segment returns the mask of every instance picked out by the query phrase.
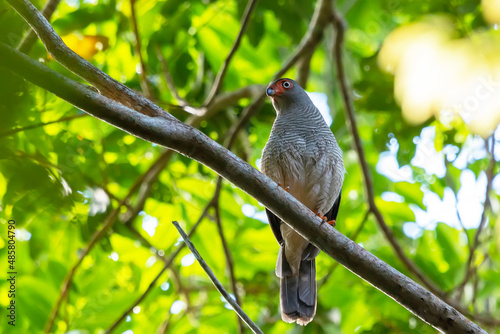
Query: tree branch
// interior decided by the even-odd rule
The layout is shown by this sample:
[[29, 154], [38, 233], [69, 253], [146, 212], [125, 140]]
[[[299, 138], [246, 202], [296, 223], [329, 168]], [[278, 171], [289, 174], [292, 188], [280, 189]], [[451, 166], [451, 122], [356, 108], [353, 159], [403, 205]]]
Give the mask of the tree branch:
[[209, 167], [253, 197], [320, 249], [344, 266], [392, 298], [424, 321], [441, 331], [454, 332], [485, 333], [481, 328], [467, 319], [459, 312], [413, 281], [344, 236], [330, 225], [326, 224], [310, 210], [270, 179], [226, 149], [199, 131], [170, 117], [148, 117], [82, 86], [71, 80], [51, 70], [0, 42], [0, 65], [75, 105], [92, 115], [145, 140], [170, 148]]
[[138, 28], [137, 19], [135, 9], [135, 4], [136, 0], [130, 0], [131, 18], [134, 33], [136, 42], [135, 47], [136, 52], [139, 58], [139, 63], [141, 68], [140, 79], [141, 77], [140, 85], [141, 83], [141, 88], [143, 92], [148, 99], [152, 98], [151, 90], [148, 83], [147, 78], [147, 74], [145, 65], [141, 49], [141, 40]]
[[10, 5], [27, 21], [44, 44], [47, 50], [54, 59], [71, 71], [97, 88], [101, 94], [128, 107], [146, 115], [169, 118], [171, 121], [177, 120], [161, 108], [153, 103], [143, 96], [115, 80], [94, 66], [71, 50], [62, 40], [57, 34], [49, 23], [37, 9], [27, 0], [6, 0]]
[[213, 272], [203, 259], [197, 250], [183, 230], [176, 221], [173, 221], [174, 226], [175, 226], [184, 240], [185, 243], [190, 250], [198, 261], [200, 265], [204, 270], [207, 274], [215, 287], [224, 298], [232, 307], [237, 314], [254, 333], [263, 333], [260, 329], [248, 316], [241, 308], [238, 304], [227, 292], [222, 285], [218, 280]]
[[[485, 199], [483, 207], [483, 211], [481, 216], [480, 223], [474, 236], [473, 242], [470, 246], [469, 256], [465, 268], [465, 272], [463, 281], [457, 286], [454, 290], [458, 291], [458, 299], [460, 300], [466, 285], [472, 276], [474, 272], [472, 265], [475, 253], [479, 245], [479, 241], [481, 233], [484, 229], [487, 219], [487, 212], [491, 206], [491, 202], [489, 197], [492, 187], [493, 178], [495, 177], [494, 170], [495, 172], [496, 162], [494, 157], [494, 153], [495, 139], [493, 135], [491, 142], [492, 142], [490, 150], [490, 161], [488, 167], [486, 171], [487, 182], [485, 192]], [[487, 140], [485, 143], [487, 151]]]
[[228, 68], [230, 62], [232, 58], [236, 52], [240, 44], [245, 31], [247, 26], [252, 12], [255, 7], [257, 0], [248, 0], [241, 22], [241, 26], [235, 41], [230, 51], [218, 73], [211, 89], [205, 101], [204, 105], [209, 106], [213, 101], [215, 97], [218, 93], [221, 87]]
[[306, 52], [302, 58], [298, 63], [297, 68], [297, 75], [296, 80], [299, 85], [303, 88], [306, 89], [307, 83], [309, 77], [310, 71], [310, 64], [315, 51], [316, 50], [312, 49]]
[[207, 119], [217, 112], [224, 109], [228, 106], [233, 105], [243, 98], [252, 98], [261, 95], [265, 88], [265, 85], [253, 84], [244, 87], [233, 91], [220, 93], [216, 96], [209, 107], [205, 108], [205, 112], [201, 115]]
[[[37, 39], [35, 32], [30, 28], [25, 34], [23, 38], [19, 44], [17, 48], [22, 53], [28, 54], [35, 43]], [[60, 2], [60, 0], [48, 0], [45, 5], [41, 12], [41, 13], [49, 22], [56, 9]]]
[[157, 331], [157, 334], [163, 334], [167, 333], [171, 323], [172, 314], [169, 310], [165, 319], [160, 326]]
[[[218, 199], [214, 204], [215, 218], [218, 230], [226, 259], [226, 263], [228, 271], [231, 284], [231, 288], [235, 297], [235, 301], [237, 305], [241, 306], [241, 302], [237, 288], [237, 282], [235, 277], [234, 268], [234, 264], [229, 247], [225, 238], [220, 214], [220, 208], [219, 201]], [[238, 316], [239, 333], [242, 334], [244, 333], [244, 326], [242, 318]], [[219, 177], [217, 182], [222, 184], [222, 179], [223, 178]]]
[[157, 56], [160, 61], [164, 73], [164, 77], [168, 88], [179, 104], [183, 107], [190, 105], [187, 101], [180, 96], [175, 86], [173, 79], [171, 75], [164, 57], [163, 56], [159, 45], [155, 43], [155, 48]]
[[479, 314], [472, 314], [466, 309], [459, 304], [447, 298], [445, 293], [420, 270], [406, 255], [390, 229], [387, 225], [380, 211], [376, 205], [371, 174], [366, 160], [362, 143], [360, 138], [354, 113], [354, 109], [343, 66], [342, 47], [345, 29], [344, 23], [343, 19], [338, 12], [333, 11], [333, 23], [337, 32], [337, 36], [334, 46], [334, 56], [337, 69], [337, 75], [345, 108], [351, 128], [351, 130], [365, 181], [366, 192], [369, 203], [369, 211], [373, 213], [379, 226], [390, 243], [397, 255], [409, 271], [415, 275], [429, 290], [440, 298], [444, 302], [452, 306], [463, 314], [486, 325], [500, 325], [500, 321], [488, 316]]
[[374, 215], [379, 226], [394, 250], [396, 254], [410, 272], [418, 278], [430, 291], [439, 296], [444, 296], [444, 292], [432, 281], [407, 257], [402, 248], [397, 241], [392, 231], [387, 225], [382, 215], [375, 202], [375, 197], [372, 176], [366, 159], [362, 142], [359, 134], [350, 91], [346, 77], [343, 64], [343, 56], [342, 52], [345, 29], [345, 24], [343, 19], [338, 12], [334, 10], [332, 15], [334, 26], [337, 32], [333, 50], [337, 73], [337, 77], [339, 84], [344, 105], [354, 142], [363, 175], [366, 195], [369, 205], [369, 209]]
[[[169, 264], [169, 259], [164, 255], [160, 254], [157, 247], [153, 246], [139, 231], [130, 224], [125, 225], [139, 240], [143, 245], [149, 249], [154, 249], [154, 255], [165, 264]], [[169, 267], [173, 277], [175, 278], [176, 284], [178, 284], [178, 289], [184, 297], [189, 309], [190, 305], [190, 299], [188, 291], [183, 287], [180, 279], [179, 274], [176, 270], [171, 267]]]
[[[364, 217], [358, 227], [349, 237], [354, 243], [363, 229], [368, 219], [371, 212], [369, 210], [365, 213]], [[328, 281], [331, 276], [338, 265], [338, 262], [334, 262], [329, 269], [326, 275], [319, 280], [317, 286], [318, 284], [318, 290]]]

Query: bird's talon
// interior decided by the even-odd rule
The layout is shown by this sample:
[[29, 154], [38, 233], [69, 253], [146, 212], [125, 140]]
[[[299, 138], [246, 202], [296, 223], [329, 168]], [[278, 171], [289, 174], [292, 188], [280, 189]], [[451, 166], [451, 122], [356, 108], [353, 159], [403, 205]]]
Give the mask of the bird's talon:
[[290, 190], [290, 187], [289, 186], [285, 187], [284, 188], [281, 182], [278, 182], [278, 186], [279, 186], [285, 190], [287, 192], [291, 191]]
[[327, 223], [333, 227], [337, 226], [336, 225], [336, 221], [334, 220], [330, 220], [330, 222], [326, 216], [323, 216], [322, 212], [319, 209], [316, 213], [316, 215], [322, 219], [322, 223]]

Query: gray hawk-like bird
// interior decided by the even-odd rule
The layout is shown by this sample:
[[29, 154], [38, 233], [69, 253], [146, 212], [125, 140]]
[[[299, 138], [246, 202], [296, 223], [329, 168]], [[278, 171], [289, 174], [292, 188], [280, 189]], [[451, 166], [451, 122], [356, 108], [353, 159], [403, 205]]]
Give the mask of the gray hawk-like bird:
[[[298, 200], [327, 222], [334, 225], [338, 213], [345, 170], [341, 151], [333, 134], [320, 113], [302, 87], [292, 79], [284, 78], [275, 81], [268, 86], [266, 93], [271, 99], [277, 114], [269, 139], [263, 151], [261, 162], [261, 171], [280, 185]], [[296, 322], [301, 325], [306, 325], [312, 320], [316, 312], [317, 296], [315, 258], [319, 253], [318, 249], [270, 211], [266, 209], [270, 225], [280, 247], [276, 268], [276, 274], [280, 279], [280, 299], [282, 319], [287, 322]]]

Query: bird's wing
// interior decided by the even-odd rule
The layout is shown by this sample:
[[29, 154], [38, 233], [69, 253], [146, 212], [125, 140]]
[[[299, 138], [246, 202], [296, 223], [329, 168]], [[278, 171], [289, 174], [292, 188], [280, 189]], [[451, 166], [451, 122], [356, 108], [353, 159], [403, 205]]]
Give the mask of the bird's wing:
[[328, 221], [335, 220], [337, 219], [337, 217], [340, 205], [341, 199], [341, 190], [340, 190], [339, 194], [332, 207], [326, 214]]
[[[314, 258], [319, 254], [320, 250], [312, 244], [310, 243], [303, 252], [302, 256], [302, 260], [310, 260]], [[339, 193], [339, 195], [332, 207], [326, 214], [327, 219], [328, 221], [335, 220], [336, 220], [338, 213], [340, 205], [341, 199], [341, 193]]]
[[345, 170], [343, 164], [342, 153], [336, 142], [335, 138], [329, 129], [327, 129], [318, 134], [317, 138], [323, 138], [323, 140], [316, 139], [309, 144], [306, 155], [304, 158], [304, 168], [306, 172], [307, 187], [310, 191], [309, 198], [314, 198], [314, 206], [311, 210], [319, 210], [323, 213], [328, 212], [332, 207], [340, 192], [342, 186]]
[[284, 246], [284, 243], [280, 227], [282, 223], [281, 219], [280, 219], [269, 210], [266, 207], [266, 212], [268, 219], [270, 225], [274, 235], [278, 242], [281, 246]]

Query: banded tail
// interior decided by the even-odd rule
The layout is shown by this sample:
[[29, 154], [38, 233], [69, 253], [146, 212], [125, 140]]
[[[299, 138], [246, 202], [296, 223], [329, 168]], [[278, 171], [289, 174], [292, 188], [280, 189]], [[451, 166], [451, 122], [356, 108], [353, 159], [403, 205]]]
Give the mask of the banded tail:
[[281, 247], [278, 258], [276, 272], [277, 276], [280, 277], [280, 294], [281, 314], [283, 321], [290, 323], [295, 322], [300, 325], [305, 326], [312, 320], [316, 312], [317, 297], [316, 276], [315, 257], [307, 257], [301, 261], [298, 275], [293, 275], [285, 256], [283, 247]]

